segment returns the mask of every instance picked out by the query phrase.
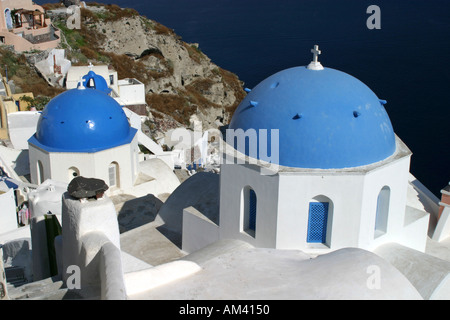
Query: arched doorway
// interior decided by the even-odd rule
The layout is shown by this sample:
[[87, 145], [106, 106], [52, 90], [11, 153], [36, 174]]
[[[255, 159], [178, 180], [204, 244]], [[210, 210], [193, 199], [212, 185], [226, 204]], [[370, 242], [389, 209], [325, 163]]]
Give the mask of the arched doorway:
[[44, 175], [44, 168], [42, 163], [39, 159], [37, 162], [37, 182], [38, 184], [42, 184], [45, 180]]
[[257, 213], [257, 197], [255, 191], [249, 186], [245, 186], [242, 191], [242, 210], [241, 214], [242, 220], [242, 231], [255, 238], [256, 227]]

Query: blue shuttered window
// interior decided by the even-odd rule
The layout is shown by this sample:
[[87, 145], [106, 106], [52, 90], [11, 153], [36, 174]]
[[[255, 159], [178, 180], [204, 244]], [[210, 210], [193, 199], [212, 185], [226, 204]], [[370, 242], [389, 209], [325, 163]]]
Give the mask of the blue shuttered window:
[[309, 209], [309, 219], [307, 241], [309, 243], [325, 243], [326, 241], [327, 228], [328, 216], [329, 202], [311, 202]]

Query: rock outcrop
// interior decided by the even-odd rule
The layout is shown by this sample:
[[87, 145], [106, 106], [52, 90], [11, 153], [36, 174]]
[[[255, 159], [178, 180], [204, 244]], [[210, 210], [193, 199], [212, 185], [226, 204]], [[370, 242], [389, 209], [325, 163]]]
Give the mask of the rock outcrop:
[[82, 28], [79, 32], [86, 44], [77, 48], [70, 48], [76, 53], [74, 63], [78, 63], [80, 52], [94, 64], [108, 62], [119, 72], [119, 78], [134, 77], [145, 83], [147, 102], [151, 111], [150, 130], [164, 131], [163, 127], [188, 126], [190, 117], [195, 114], [202, 123], [205, 130], [229, 121], [233, 112], [245, 95], [243, 84], [236, 75], [217, 66], [199, 49], [199, 45], [186, 43], [172, 30], [155, 21], [145, 18], [132, 9], [122, 9], [115, 5], [94, 5], [81, 10], [82, 16]]

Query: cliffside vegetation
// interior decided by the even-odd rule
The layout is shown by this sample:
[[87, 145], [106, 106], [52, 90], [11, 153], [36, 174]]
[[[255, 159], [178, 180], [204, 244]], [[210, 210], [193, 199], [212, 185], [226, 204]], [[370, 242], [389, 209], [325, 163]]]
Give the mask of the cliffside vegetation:
[[[68, 51], [68, 58], [72, 60], [74, 65], [85, 65], [90, 62], [111, 65], [118, 73], [119, 78], [135, 78], [142, 82], [148, 87], [146, 101], [150, 107], [155, 118], [171, 118], [182, 125], [188, 125], [190, 116], [195, 113], [200, 113], [204, 110], [210, 108], [223, 109], [229, 118], [245, 95], [240, 81], [236, 75], [217, 66], [210, 66], [209, 60], [197, 45], [189, 44], [185, 42], [171, 29], [157, 22], [142, 16], [134, 9], [121, 8], [116, 5], [105, 5], [94, 2], [87, 2], [88, 9], [81, 9], [81, 29], [75, 30], [67, 29], [65, 18], [55, 19], [54, 24], [63, 32], [65, 39], [65, 47]], [[112, 49], [108, 49], [105, 44], [114, 40], [122, 41], [123, 34], [111, 33], [111, 29], [115, 29], [139, 20], [139, 29], [144, 32], [146, 37], [152, 39], [153, 46], [142, 48], [142, 52], [133, 54], [118, 52]], [[174, 78], [180, 78], [179, 74], [175, 75], [174, 70], [181, 67], [175, 53], [170, 57], [159, 44], [173, 41], [172, 51], [185, 50], [191, 61], [183, 62], [190, 68], [194, 69], [203, 64], [208, 66], [202, 69], [210, 68], [212, 72], [199, 76], [195, 75], [189, 83], [175, 84]], [[224, 90], [230, 91], [235, 98], [232, 104], [218, 103], [207, 98], [211, 93], [211, 89], [217, 81], [222, 83]], [[156, 92], [152, 89], [158, 80], [162, 88]], [[149, 61], [158, 60], [159, 67], [152, 66]], [[120, 47], [124, 48], [128, 45], [122, 43]]]
[[0, 64], [3, 68], [1, 73], [3, 77], [7, 77], [8, 81], [13, 81], [16, 93], [33, 92], [35, 99], [31, 102], [39, 107], [43, 107], [49, 99], [63, 92], [63, 88], [56, 88], [48, 85], [48, 84], [36, 71], [33, 67], [29, 65], [25, 54], [17, 54], [11, 47], [0, 47]]
[[[157, 22], [142, 16], [135, 9], [121, 8], [116, 5], [106, 5], [94, 2], [87, 2], [88, 9], [81, 8], [81, 29], [71, 29], [67, 28], [67, 14], [53, 14], [51, 10], [63, 8], [62, 4], [43, 4], [54, 24], [62, 33], [61, 47], [66, 49], [67, 58], [71, 60], [72, 65], [107, 64], [118, 72], [119, 79], [134, 77], [146, 85], [146, 101], [155, 120], [168, 120], [183, 126], [189, 125], [189, 120], [192, 114], [206, 114], [209, 123], [213, 123], [217, 115], [223, 114], [229, 119], [238, 105], [245, 95], [241, 82], [236, 75], [213, 64], [197, 45], [184, 42], [173, 30]], [[32, 91], [36, 96], [51, 98], [62, 92], [63, 88], [52, 87], [36, 73], [32, 66], [26, 63], [26, 55], [20, 55], [0, 47], [0, 64], [8, 66], [9, 78], [14, 80], [17, 87], [24, 92]], [[140, 38], [133, 41], [129, 39], [131, 34], [139, 32]], [[131, 32], [125, 28], [133, 28]], [[139, 49], [132, 47], [139, 45]]]

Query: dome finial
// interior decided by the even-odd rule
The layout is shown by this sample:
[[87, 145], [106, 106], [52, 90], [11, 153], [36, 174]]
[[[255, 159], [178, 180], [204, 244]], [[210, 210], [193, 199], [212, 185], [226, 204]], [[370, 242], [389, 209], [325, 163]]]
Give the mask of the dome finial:
[[77, 89], [81, 90], [85, 90], [86, 89], [83, 83], [84, 81], [83, 76], [80, 76], [80, 79], [78, 84]]
[[321, 54], [321, 50], [319, 50], [319, 46], [317, 45], [316, 44], [312, 50], [311, 48], [311, 53], [313, 53], [313, 61], [309, 64], [307, 68], [311, 70], [323, 70], [324, 68], [318, 60], [318, 56]]

